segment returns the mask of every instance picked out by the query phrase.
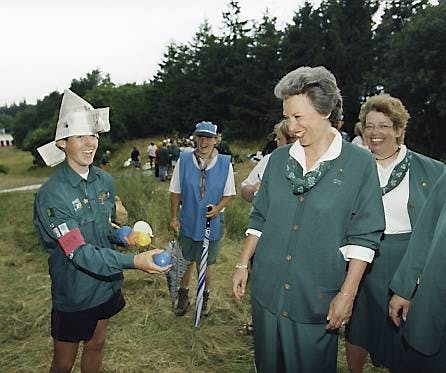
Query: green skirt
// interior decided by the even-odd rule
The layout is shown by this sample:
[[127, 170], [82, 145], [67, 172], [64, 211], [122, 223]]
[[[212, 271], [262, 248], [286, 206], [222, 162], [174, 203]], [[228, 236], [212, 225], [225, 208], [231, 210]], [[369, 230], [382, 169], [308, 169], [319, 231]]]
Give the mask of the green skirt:
[[270, 312], [252, 297], [252, 308], [256, 371], [259, 373], [284, 372], [295, 373], [319, 372], [328, 373], [336, 373], [338, 337], [337, 331], [326, 332], [325, 328], [326, 324], [304, 324], [295, 322], [279, 314], [274, 314]]
[[371, 265], [369, 265], [363, 278], [353, 310], [352, 316], [346, 330], [346, 338], [351, 344], [363, 347], [369, 352], [374, 365], [386, 367], [390, 369], [397, 369], [398, 365], [407, 357], [407, 347], [402, 338], [400, 329], [395, 326], [388, 316], [388, 304], [391, 294], [389, 290], [390, 282], [400, 262], [406, 251], [410, 237], [410, 232], [405, 234], [387, 235], [381, 243], [380, 248]]

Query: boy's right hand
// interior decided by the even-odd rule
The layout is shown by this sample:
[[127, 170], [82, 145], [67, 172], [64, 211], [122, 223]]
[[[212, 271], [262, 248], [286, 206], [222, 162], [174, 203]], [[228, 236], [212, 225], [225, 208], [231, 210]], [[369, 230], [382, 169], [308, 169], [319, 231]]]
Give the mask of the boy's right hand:
[[153, 274], [162, 274], [167, 272], [171, 269], [172, 265], [167, 266], [165, 267], [161, 267], [157, 265], [153, 262], [153, 256], [164, 251], [159, 249], [154, 249], [135, 255], [134, 258], [134, 262], [135, 268], [148, 273]]

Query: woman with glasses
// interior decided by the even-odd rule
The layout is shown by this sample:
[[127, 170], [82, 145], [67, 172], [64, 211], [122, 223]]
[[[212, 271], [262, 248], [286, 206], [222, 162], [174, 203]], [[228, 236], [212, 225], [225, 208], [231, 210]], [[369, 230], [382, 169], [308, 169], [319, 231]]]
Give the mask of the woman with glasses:
[[392, 324], [388, 317], [389, 284], [407, 248], [411, 233], [420, 212], [434, 184], [444, 170], [444, 165], [440, 162], [409, 150], [404, 144], [405, 129], [410, 115], [400, 100], [387, 94], [381, 94], [370, 98], [362, 105], [359, 116], [366, 142], [376, 161], [386, 221], [386, 227], [379, 251], [366, 272], [357, 299], [353, 314], [346, 331], [346, 347], [349, 369], [353, 372], [361, 372], [368, 352], [375, 365], [384, 366], [395, 372], [399, 365], [404, 359], [405, 352], [399, 329]]
[[341, 119], [342, 111], [342, 97], [335, 78], [331, 72], [321, 67], [301, 67], [285, 75], [275, 87], [275, 95], [283, 101], [283, 112], [290, 130], [297, 138], [296, 142], [276, 149], [269, 159], [258, 193], [254, 199], [244, 247], [233, 276], [233, 292], [238, 300], [245, 294], [250, 258], [254, 257], [251, 272], [251, 302], [254, 330], [255, 363], [257, 372], [336, 372], [338, 329], [349, 320], [358, 286], [363, 273], [378, 247], [384, 226], [384, 217], [376, 168], [370, 153], [342, 139], [341, 135], [332, 125]]
[[[222, 210], [234, 197], [236, 193], [233, 170], [230, 156], [219, 154], [215, 147], [217, 142], [217, 126], [210, 122], [201, 122], [196, 125], [194, 139], [197, 145], [193, 152], [182, 152], [173, 172], [169, 190], [171, 194], [171, 221], [170, 225], [174, 231], [179, 232], [179, 241], [184, 258], [199, 265], [201, 257], [206, 219], [211, 219], [209, 248], [202, 309], [202, 315], [206, 316], [209, 312], [209, 294], [212, 284], [212, 267], [208, 267], [216, 262], [221, 234], [221, 227]], [[174, 313], [178, 316], [184, 316], [190, 304], [188, 293], [188, 289], [193, 272], [193, 267], [191, 264], [182, 279], [178, 293], [178, 302]]]

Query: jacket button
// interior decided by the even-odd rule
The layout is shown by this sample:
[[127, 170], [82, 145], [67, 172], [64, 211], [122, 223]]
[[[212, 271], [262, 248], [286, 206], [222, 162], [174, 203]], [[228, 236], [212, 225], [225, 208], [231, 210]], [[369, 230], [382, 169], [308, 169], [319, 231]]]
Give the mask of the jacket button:
[[305, 198], [304, 196], [300, 195], [299, 198], [299, 200], [302, 204], [304, 202]]
[[288, 312], [287, 311], [283, 311], [282, 314], [284, 317], [288, 317]]
[[284, 286], [284, 288], [288, 290], [289, 288], [290, 290], [290, 286], [287, 282]]
[[294, 230], [292, 231], [297, 231], [299, 229], [299, 225], [298, 224], [294, 224], [296, 225], [293, 225], [292, 229]]
[[292, 257], [291, 255], [287, 255], [286, 258], [287, 261], [291, 261]]

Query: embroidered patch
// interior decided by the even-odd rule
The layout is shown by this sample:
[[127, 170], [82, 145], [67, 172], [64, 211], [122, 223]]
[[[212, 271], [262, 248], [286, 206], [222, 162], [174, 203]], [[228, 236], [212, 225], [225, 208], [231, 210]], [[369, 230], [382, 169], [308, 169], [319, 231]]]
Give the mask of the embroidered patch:
[[70, 232], [66, 223], [59, 224], [57, 228], [59, 229], [60, 233], [62, 236]]
[[77, 248], [86, 243], [82, 234], [79, 228], [75, 228], [62, 236], [58, 240], [58, 241], [66, 255], [71, 259], [73, 258], [73, 253]]
[[74, 210], [75, 211], [80, 210], [78, 209], [82, 208], [82, 204], [80, 200], [78, 199], [80, 198], [76, 198], [76, 199], [72, 201], [72, 203]]
[[52, 230], [58, 239], [59, 238], [62, 236], [62, 235], [57, 227], [54, 227]]
[[103, 192], [98, 195], [98, 200], [100, 204], [104, 204], [105, 200], [107, 200], [109, 197], [109, 192], [105, 193], [106, 192]]

